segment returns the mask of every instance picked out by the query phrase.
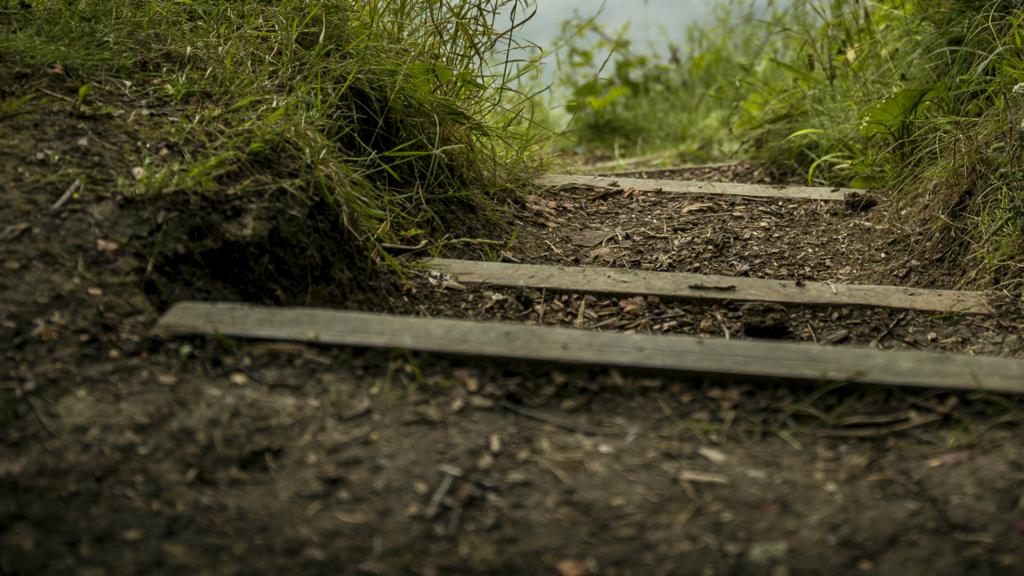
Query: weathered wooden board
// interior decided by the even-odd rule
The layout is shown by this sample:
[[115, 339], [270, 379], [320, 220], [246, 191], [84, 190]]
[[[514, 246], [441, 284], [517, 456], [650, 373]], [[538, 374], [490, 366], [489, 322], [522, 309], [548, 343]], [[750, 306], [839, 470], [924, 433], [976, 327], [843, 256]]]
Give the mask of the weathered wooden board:
[[844, 201], [848, 193], [863, 193], [848, 189], [836, 188], [803, 187], [688, 181], [578, 175], [564, 175], [550, 174], [539, 177], [537, 183], [543, 186], [570, 186], [604, 188], [627, 188], [649, 192], [664, 192], [707, 195], [719, 195], [789, 199], [807, 199], [829, 201]]
[[612, 294], [649, 295], [678, 298], [770, 302], [811, 305], [868, 306], [913, 310], [968, 313], [992, 313], [986, 293], [922, 289], [891, 286], [849, 285], [814, 282], [797, 283], [790, 281], [606, 268], [529, 265], [441, 259], [429, 259], [424, 262], [431, 268], [451, 274], [462, 284], [489, 284], [501, 286]]
[[428, 318], [420, 318], [303, 308], [269, 308], [235, 304], [186, 302], [176, 305], [161, 318], [153, 333], [160, 336], [209, 335], [379, 348], [391, 348], [457, 355], [652, 370], [688, 375], [812, 382], [836, 381], [900, 386], [1024, 393], [1024, 361], [1018, 360], [923, 352], [892, 352], [819, 346], [811, 344], [752, 341], [705, 340], [689, 337], [606, 333], [559, 328]]

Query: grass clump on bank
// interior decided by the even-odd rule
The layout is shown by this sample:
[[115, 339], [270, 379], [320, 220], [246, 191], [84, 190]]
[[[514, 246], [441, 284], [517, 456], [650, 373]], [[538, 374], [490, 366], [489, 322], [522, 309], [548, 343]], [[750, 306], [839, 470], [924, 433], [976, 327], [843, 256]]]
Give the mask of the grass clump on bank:
[[472, 232], [470, 224], [484, 219], [494, 203], [515, 188], [527, 173], [534, 140], [524, 121], [525, 99], [509, 87], [533, 64], [518, 60], [515, 35], [526, 11], [519, 0], [438, 0], [333, 0], [141, 2], [40, 0], [1, 3], [0, 56], [7, 82], [30, 85], [56, 66], [84, 94], [123, 93], [142, 107], [163, 109], [179, 121], [166, 123], [167, 139], [179, 144], [180, 154], [146, 156], [134, 192], [233, 195], [287, 191], [296, 203], [329, 205], [363, 241]]
[[921, 229], [922, 255], [963, 275], [961, 281], [1019, 287], [1024, 274], [1024, 202], [1021, 128], [1024, 108], [1019, 86], [1024, 80], [1024, 7], [1010, 0], [888, 0], [868, 4], [839, 0], [822, 6], [815, 2], [800, 2], [792, 9], [800, 26], [776, 24], [779, 46], [785, 57], [774, 64], [785, 72], [777, 81], [761, 83], [745, 103], [740, 126], [747, 130], [758, 154], [772, 162], [785, 164], [806, 175], [807, 181], [892, 189], [901, 215], [897, 223], [912, 233]]

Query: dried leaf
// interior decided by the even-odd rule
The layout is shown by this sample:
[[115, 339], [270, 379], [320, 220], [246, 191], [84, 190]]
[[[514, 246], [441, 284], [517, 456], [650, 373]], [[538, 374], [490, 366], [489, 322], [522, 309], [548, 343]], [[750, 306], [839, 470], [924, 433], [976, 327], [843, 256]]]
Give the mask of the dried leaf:
[[927, 464], [929, 468], [934, 468], [951, 465], [960, 464], [970, 459], [970, 452], [964, 451], [957, 451], [940, 455], [940, 456], [930, 459]]
[[618, 304], [623, 313], [636, 316], [642, 314], [646, 308], [646, 300], [642, 295], [628, 299], [620, 300]]
[[112, 254], [119, 250], [120, 246], [115, 242], [110, 241], [102, 239], [96, 239], [96, 245], [98, 250], [110, 254]]
[[713, 204], [709, 203], [695, 202], [691, 202], [693, 203], [688, 203], [681, 207], [680, 212], [683, 214], [689, 213], [702, 210], [714, 206]]
[[591, 230], [578, 233], [569, 236], [570, 241], [575, 245], [582, 247], [594, 247], [600, 245], [610, 238], [616, 236], [615, 232], [603, 231], [595, 231]]
[[557, 208], [557, 202], [535, 195], [526, 196], [526, 201], [528, 208], [535, 211], [545, 213], [553, 216]]

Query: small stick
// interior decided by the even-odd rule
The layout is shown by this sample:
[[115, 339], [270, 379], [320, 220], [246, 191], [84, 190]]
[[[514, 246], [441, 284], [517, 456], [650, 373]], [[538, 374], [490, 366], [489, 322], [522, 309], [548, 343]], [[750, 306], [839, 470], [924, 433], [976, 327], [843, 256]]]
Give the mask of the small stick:
[[378, 246], [387, 252], [397, 254], [412, 254], [423, 250], [429, 247], [429, 243], [428, 240], [424, 240], [414, 246], [410, 246], [388, 243], [382, 243]]
[[54, 437], [58, 437], [58, 435], [53, 429], [43, 416], [33, 397], [27, 395], [26, 399], [32, 409], [35, 416], [45, 431]]
[[437, 489], [435, 491], [425, 511], [425, 516], [429, 519], [434, 518], [439, 511], [442, 502], [453, 484], [455, 476], [450, 470], [444, 470], [444, 477]]
[[587, 300], [585, 296], [583, 296], [578, 311], [577, 319], [575, 324], [577, 328], [582, 328], [584, 323], [585, 318], [586, 302]]
[[517, 404], [507, 400], [499, 400], [498, 404], [503, 407], [519, 415], [552, 425], [569, 431], [592, 435], [610, 435], [617, 434], [616, 430], [598, 428], [585, 425], [581, 425]]
[[899, 314], [896, 319], [892, 322], [882, 334], [873, 341], [881, 346], [881, 344], [883, 339], [891, 334], [895, 327], [899, 325], [908, 313], [904, 312]]
[[868, 438], [888, 435], [909, 430], [942, 420], [943, 416], [939, 415], [930, 415], [912, 419], [904, 423], [888, 426], [876, 428], [844, 430], [827, 430], [820, 432], [820, 436], [834, 438]]
[[546, 307], [546, 289], [542, 289], [542, 299], [540, 307], [539, 315], [538, 320], [538, 325], [543, 325], [544, 316]]
[[82, 184], [80, 179], [76, 179], [65, 191], [59, 199], [51, 206], [51, 210], [58, 210], [64, 206], [81, 187]]
[[688, 507], [673, 523], [672, 527], [675, 532], [682, 530], [698, 510], [700, 506], [699, 502], [693, 501]]
[[813, 328], [809, 322], [806, 325], [815, 344], [819, 344], [819, 341], [817, 336]]
[[498, 240], [470, 238], [459, 238], [448, 241], [447, 243], [454, 244], [471, 244], [494, 245], [501, 246], [505, 245], [505, 242]]
[[42, 88], [36, 88], [41, 92], [46, 94], [72, 103], [76, 103], [76, 101], [68, 96], [62, 95], [52, 91]]
[[593, 326], [593, 328], [603, 328], [621, 321], [621, 320], [617, 315], [612, 317]]
[[714, 314], [724, 332], [724, 336], [727, 341], [731, 339], [731, 335], [729, 330], [724, 320], [719, 312], [715, 312]]

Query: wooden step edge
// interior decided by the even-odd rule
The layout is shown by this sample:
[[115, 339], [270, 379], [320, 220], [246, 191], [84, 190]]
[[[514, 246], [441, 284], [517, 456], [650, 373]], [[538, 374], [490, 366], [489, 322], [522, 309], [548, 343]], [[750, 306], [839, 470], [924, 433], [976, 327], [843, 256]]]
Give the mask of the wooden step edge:
[[425, 259], [424, 264], [432, 269], [450, 274], [460, 283], [469, 285], [486, 284], [498, 286], [619, 295], [643, 295], [684, 299], [753, 302], [771, 302], [796, 305], [863, 306], [964, 314], [992, 314], [993, 310], [986, 293], [925, 289], [891, 286], [855, 285], [792, 281], [591, 267], [574, 267], [440, 259]]
[[716, 195], [789, 199], [806, 199], [824, 201], [845, 201], [850, 194], [863, 195], [867, 192], [841, 188], [830, 188], [707, 182], [579, 175], [547, 174], [539, 177], [536, 181], [539, 185], [549, 187], [558, 187], [629, 188], [645, 192], [662, 192], [704, 195]]
[[422, 318], [310, 308], [271, 308], [240, 304], [184, 302], [176, 305], [161, 318], [152, 333], [161, 337], [208, 335], [371, 348], [397, 349], [462, 356], [655, 371], [687, 376], [753, 379], [789, 382], [841, 382], [956, 390], [969, 390], [1018, 394], [1024, 392], [1024, 360], [912, 351], [900, 352], [819, 346], [801, 343], [723, 340], [678, 336], [605, 333], [574, 329], [432, 318]]
[[677, 173], [689, 171], [704, 170], [717, 170], [730, 168], [740, 166], [742, 162], [725, 162], [721, 163], [698, 164], [686, 165], [670, 165], [662, 167], [632, 168], [628, 168], [624, 165], [621, 167], [608, 167], [613, 169], [596, 169], [586, 168], [583, 174], [595, 176], [609, 177], [613, 178], [620, 177], [630, 177], [643, 178], [643, 174], [655, 172], [662, 173]]

